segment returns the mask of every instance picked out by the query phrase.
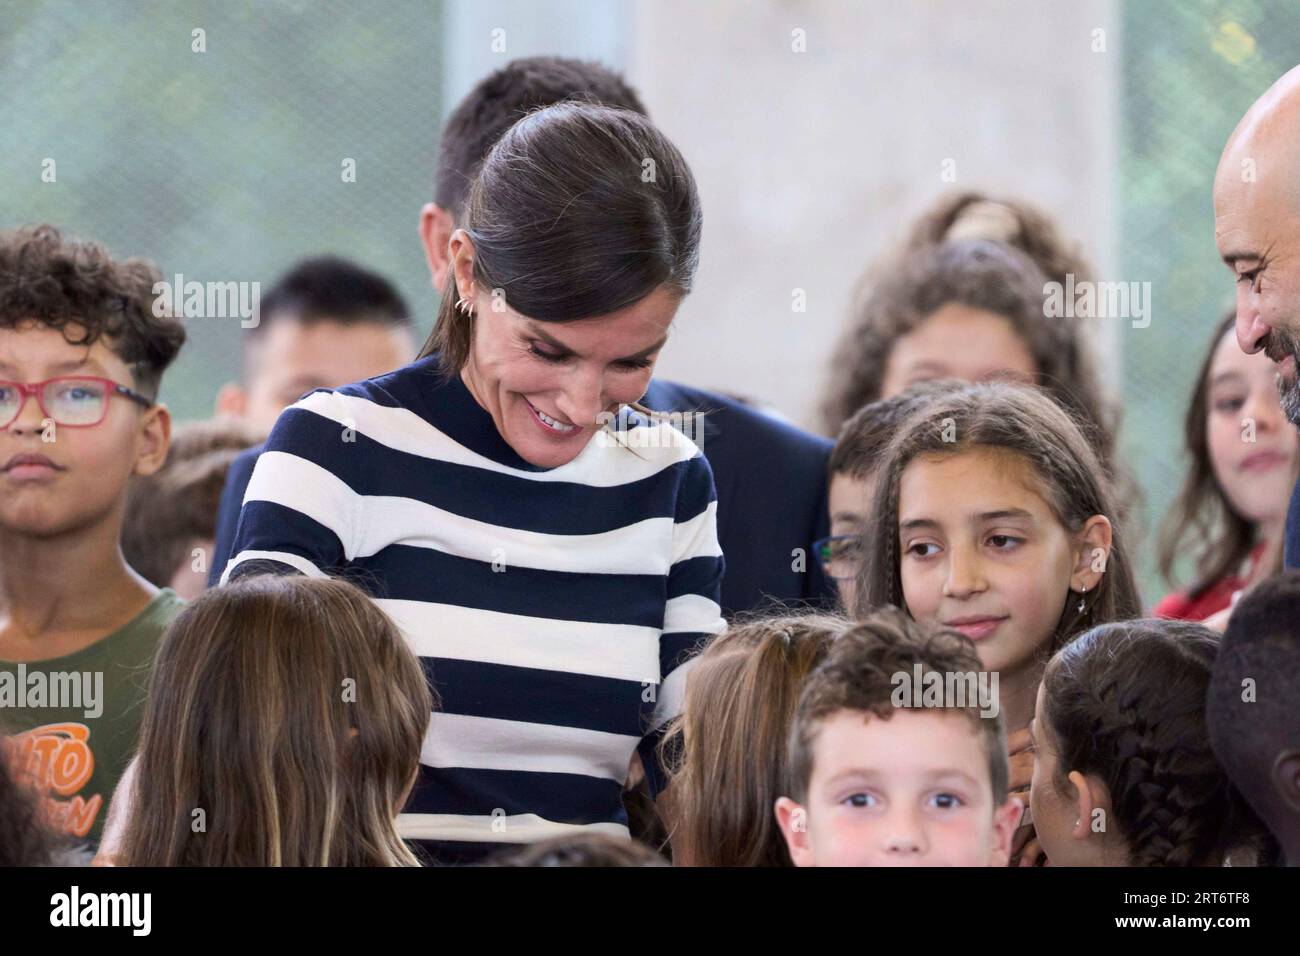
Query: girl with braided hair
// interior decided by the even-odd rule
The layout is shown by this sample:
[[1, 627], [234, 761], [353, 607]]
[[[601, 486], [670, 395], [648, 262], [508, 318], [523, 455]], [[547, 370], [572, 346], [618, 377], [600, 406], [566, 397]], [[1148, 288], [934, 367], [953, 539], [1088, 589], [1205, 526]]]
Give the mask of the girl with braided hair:
[[1203, 625], [1177, 621], [1145, 619], [1096, 626], [1056, 653], [1045, 671], [1031, 728], [1035, 759], [1031, 793], [1031, 809], [1037, 836], [1050, 864], [1077, 866], [1215, 866], [1240, 857], [1254, 859], [1267, 850], [1267, 832], [1229, 780], [1210, 747], [1204, 707], [1220, 639]]

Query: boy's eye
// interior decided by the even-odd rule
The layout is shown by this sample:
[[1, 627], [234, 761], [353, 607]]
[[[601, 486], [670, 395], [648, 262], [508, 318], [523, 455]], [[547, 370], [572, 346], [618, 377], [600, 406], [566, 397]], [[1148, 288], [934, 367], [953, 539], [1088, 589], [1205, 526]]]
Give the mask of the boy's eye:
[[638, 371], [650, 367], [652, 360], [648, 358], [641, 359], [622, 361], [618, 363], [623, 370], [634, 371]]
[[875, 804], [875, 798], [873, 795], [865, 793], [855, 793], [846, 798], [844, 802], [858, 808], [865, 808]]
[[931, 802], [940, 809], [955, 809], [964, 805], [964, 801], [958, 796], [951, 793], [944, 792], [935, 794], [932, 798]]

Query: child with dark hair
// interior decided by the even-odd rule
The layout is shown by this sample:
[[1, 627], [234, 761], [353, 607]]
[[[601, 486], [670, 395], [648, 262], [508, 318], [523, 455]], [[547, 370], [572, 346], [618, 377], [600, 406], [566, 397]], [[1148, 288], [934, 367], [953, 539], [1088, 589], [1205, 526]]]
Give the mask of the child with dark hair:
[[1218, 866], [1238, 850], [1258, 853], [1266, 844], [1265, 832], [1217, 760], [1207, 737], [1205, 701], [1218, 648], [1218, 636], [1206, 627], [1186, 622], [1146, 619], [1100, 625], [1079, 636], [1055, 655], [1045, 671], [1031, 728], [1035, 759], [1030, 805], [1037, 838], [1052, 866]]
[[1290, 866], [1300, 865], [1300, 704], [1300, 571], [1289, 571], [1259, 584], [1239, 601], [1231, 616], [1214, 667], [1208, 695], [1206, 718], [1210, 743], [1230, 778], [1279, 842]]
[[413, 359], [415, 348], [409, 306], [389, 279], [340, 256], [318, 256], [292, 265], [261, 298], [257, 324], [244, 332], [242, 382], [223, 385], [217, 396], [216, 411], [218, 417], [236, 419], [261, 439], [268, 434], [280, 412], [308, 392], [319, 387], [336, 387], [394, 370]]
[[209, 421], [181, 425], [176, 429], [165, 463], [157, 473], [136, 478], [130, 483], [122, 535], [122, 550], [129, 565], [157, 587], [169, 587], [185, 600], [195, 598], [205, 589], [214, 546], [218, 509], [230, 464], [241, 452], [257, 443], [256, 437], [237, 421]]
[[597, 833], [581, 833], [576, 835], [556, 837], [534, 844], [513, 848], [499, 852], [484, 862], [481, 866], [500, 867], [663, 867], [671, 865], [664, 857], [639, 841]]
[[1278, 393], [1275, 366], [1263, 351], [1248, 356], [1238, 347], [1234, 331], [1235, 309], [1223, 317], [1216, 327], [1198, 375], [1184, 422], [1184, 440], [1190, 463], [1184, 485], [1165, 522], [1160, 539], [1160, 568], [1167, 580], [1172, 580], [1176, 561], [1190, 540], [1195, 550], [1195, 574], [1189, 586], [1164, 597], [1153, 609], [1153, 616], [1202, 621], [1230, 607], [1234, 595], [1280, 570], [1287, 508], [1300, 464], [1300, 436], [1285, 418]]
[[[775, 801], [775, 813], [796, 866], [1006, 866], [1010, 855], [1012, 835], [1024, 807], [1009, 793], [1006, 741], [996, 703], [996, 684], [985, 701], [965, 689], [978, 684], [982, 665], [970, 642], [955, 632], [918, 623], [894, 608], [883, 608], [838, 635], [822, 663], [807, 680], [790, 728], [788, 747], [788, 794]], [[924, 685], [957, 688], [956, 676], [962, 678], [962, 693], [916, 693]]]
[[918, 381], [952, 377], [970, 382], [1003, 379], [1040, 385], [1077, 420], [1109, 469], [1114, 443], [1113, 421], [1087, 347], [1075, 323], [1044, 317], [1044, 288], [1050, 278], [1028, 253], [999, 240], [969, 236], [912, 248], [884, 280], [862, 289], [841, 348], [836, 349], [830, 389], [822, 409], [827, 427], [835, 430], [862, 405], [897, 394]]
[[856, 412], [842, 427], [828, 463], [828, 497], [830, 536], [814, 543], [814, 551], [827, 576], [835, 582], [842, 607], [851, 611], [856, 605], [856, 578], [861, 559], [863, 534], [875, 488], [874, 475], [894, 435], [901, 424], [934, 394], [962, 384], [952, 378], [916, 383], [900, 394], [873, 402]]
[[43, 812], [59, 833], [94, 845], [102, 828], [104, 806], [135, 747], [146, 683], [157, 640], [181, 603], [172, 591], [157, 589], [128, 566], [118, 546], [129, 480], [157, 472], [167, 456], [171, 427], [169, 411], [157, 401], [161, 377], [186, 338], [178, 319], [154, 311], [159, 270], [142, 260], [115, 260], [98, 244], [65, 238], [52, 226], [42, 225], [0, 234], [0, 708], [15, 735], [12, 741], [21, 772], [33, 775], [46, 797]]
[[15, 749], [9, 738], [0, 735], [0, 867], [46, 865], [53, 862], [53, 834], [48, 832], [40, 813], [41, 794], [16, 772], [15, 761], [12, 755]]

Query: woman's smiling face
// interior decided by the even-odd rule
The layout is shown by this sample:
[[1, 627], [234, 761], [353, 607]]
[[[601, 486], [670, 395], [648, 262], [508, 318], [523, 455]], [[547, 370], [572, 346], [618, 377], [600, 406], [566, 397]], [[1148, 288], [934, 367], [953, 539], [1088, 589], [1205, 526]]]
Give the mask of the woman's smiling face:
[[469, 357], [460, 375], [477, 402], [491, 415], [498, 432], [519, 456], [534, 466], [552, 468], [566, 464], [578, 456], [604, 422], [601, 414], [614, 412], [622, 405], [638, 401], [648, 388], [659, 353], [665, 343], [681, 296], [663, 285], [627, 308], [603, 316], [563, 323], [537, 321], [520, 314], [476, 284], [472, 276], [472, 253], [467, 238], [455, 260], [458, 288], [473, 290], [468, 298], [474, 308], [474, 326]]

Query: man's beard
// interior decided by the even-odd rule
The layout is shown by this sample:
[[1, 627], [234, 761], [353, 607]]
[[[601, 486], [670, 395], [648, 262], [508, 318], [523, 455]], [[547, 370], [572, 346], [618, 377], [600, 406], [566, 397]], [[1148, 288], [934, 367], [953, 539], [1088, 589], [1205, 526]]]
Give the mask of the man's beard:
[[1289, 356], [1294, 359], [1293, 372], [1297, 377], [1289, 381], [1279, 372], [1277, 380], [1281, 407], [1288, 420], [1295, 426], [1300, 427], [1300, 373], [1300, 346], [1300, 342], [1287, 331], [1275, 327], [1264, 340], [1264, 350], [1267, 357], [1275, 363], [1279, 363]]

